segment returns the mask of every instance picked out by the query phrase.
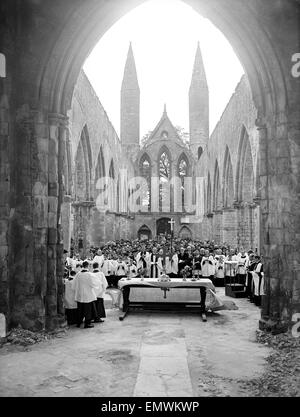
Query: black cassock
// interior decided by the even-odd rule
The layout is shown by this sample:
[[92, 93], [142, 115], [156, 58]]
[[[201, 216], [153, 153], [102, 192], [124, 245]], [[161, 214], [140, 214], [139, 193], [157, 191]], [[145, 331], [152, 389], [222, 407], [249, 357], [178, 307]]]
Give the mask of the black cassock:
[[187, 264], [187, 254], [185, 253], [183, 254], [179, 253], [178, 256], [178, 274], [181, 278], [182, 274], [182, 271]]
[[158, 259], [158, 256], [155, 254], [151, 254], [150, 259], [150, 264], [151, 262], [150, 269], [150, 278], [157, 278], [159, 276], [157, 263]]

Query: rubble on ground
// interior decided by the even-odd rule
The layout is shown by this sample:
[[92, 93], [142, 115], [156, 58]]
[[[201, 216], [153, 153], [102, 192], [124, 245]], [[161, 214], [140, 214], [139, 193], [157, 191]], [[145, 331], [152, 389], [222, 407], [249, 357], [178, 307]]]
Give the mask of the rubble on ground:
[[44, 330], [36, 332], [24, 329], [20, 325], [16, 328], [12, 328], [7, 334], [6, 337], [1, 339], [0, 346], [1, 347], [8, 344], [24, 346], [28, 346], [58, 337], [62, 337], [62, 335], [66, 333], [67, 329], [59, 329], [52, 332], [47, 332]]
[[257, 330], [256, 335], [257, 342], [270, 346], [273, 350], [267, 360], [267, 367], [265, 372], [260, 378], [244, 381], [242, 385], [247, 387], [249, 391], [248, 395], [258, 397], [300, 397], [300, 337], [296, 338], [290, 333], [283, 333], [276, 335]]

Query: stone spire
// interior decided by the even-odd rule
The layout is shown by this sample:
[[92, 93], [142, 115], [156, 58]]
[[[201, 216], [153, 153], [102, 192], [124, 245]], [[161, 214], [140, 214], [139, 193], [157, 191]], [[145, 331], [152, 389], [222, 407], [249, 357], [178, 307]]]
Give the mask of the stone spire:
[[166, 116], [167, 115], [166, 102], [164, 105], [163, 115]]
[[121, 112], [120, 135], [121, 142], [124, 149], [133, 155], [139, 147], [140, 125], [140, 92], [134, 56], [131, 41], [130, 43], [125, 66], [121, 90]]
[[190, 141], [190, 148], [194, 156], [198, 159], [200, 147], [205, 148], [209, 138], [209, 94], [205, 71], [200, 46], [198, 42], [195, 58], [193, 72], [189, 92], [189, 119]]

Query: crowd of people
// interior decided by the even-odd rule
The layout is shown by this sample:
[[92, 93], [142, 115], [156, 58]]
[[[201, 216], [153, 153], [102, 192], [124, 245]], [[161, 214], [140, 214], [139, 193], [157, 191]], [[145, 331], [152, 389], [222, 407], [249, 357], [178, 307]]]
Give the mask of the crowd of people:
[[[139, 240], [121, 240], [107, 243], [100, 248], [91, 248], [87, 258], [81, 260], [81, 256], [73, 251], [65, 254], [65, 281], [72, 281], [72, 289], [75, 294], [74, 302], [78, 303], [75, 321], [79, 328], [84, 316], [86, 326], [92, 326], [91, 321], [101, 321], [105, 315], [103, 300], [104, 293], [107, 287], [117, 287], [120, 279], [124, 277], [145, 277], [158, 278], [164, 274], [171, 278], [184, 277], [209, 278], [215, 286], [240, 285], [245, 289], [246, 294], [250, 301], [260, 306], [263, 292], [263, 266], [261, 256], [252, 250], [247, 251], [243, 248], [234, 248], [226, 244], [218, 245], [211, 241], [199, 241], [188, 239], [170, 239], [163, 237], [156, 239], [143, 241]], [[80, 304], [90, 303], [89, 307]]]

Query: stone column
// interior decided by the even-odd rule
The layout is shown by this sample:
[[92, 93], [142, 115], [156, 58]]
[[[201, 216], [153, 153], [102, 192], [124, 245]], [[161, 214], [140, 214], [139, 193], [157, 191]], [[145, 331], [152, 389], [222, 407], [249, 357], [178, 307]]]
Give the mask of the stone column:
[[70, 251], [71, 239], [71, 223], [72, 209], [71, 211], [72, 197], [69, 195], [65, 195], [63, 201], [61, 209], [61, 219], [63, 238], [63, 245], [64, 249]]
[[[299, 294], [295, 293], [297, 270], [299, 276], [299, 245], [297, 249], [297, 225], [296, 219], [299, 214], [299, 207], [295, 195], [296, 188], [293, 176], [292, 154], [297, 154], [297, 150], [293, 149], [292, 142], [296, 138], [289, 127], [284, 114], [276, 114], [276, 123], [259, 120], [257, 122], [260, 144], [260, 163], [259, 167], [261, 191], [261, 225], [262, 231], [261, 252], [263, 256], [265, 279], [265, 294], [262, 305], [262, 317], [259, 324], [261, 329], [267, 329], [286, 330], [291, 324], [292, 313], [297, 311], [297, 306], [300, 306]], [[299, 160], [299, 147], [298, 149], [298, 162]]]
[[9, 152], [10, 141], [9, 140], [9, 106], [8, 97], [5, 93], [5, 84], [4, 79], [0, 78], [0, 92], [4, 94], [0, 94], [0, 168], [1, 166], [0, 175], [0, 312], [6, 316], [6, 322], [8, 322], [10, 310], [9, 305], [9, 294], [8, 253], [8, 240], [9, 224], [10, 210], [9, 199], [11, 175], [10, 169]]
[[9, 243], [10, 247], [9, 266], [9, 300], [11, 312], [9, 322], [10, 327], [20, 324], [25, 328], [36, 330], [45, 328], [45, 312], [47, 281], [48, 202], [48, 169], [49, 139], [48, 120], [42, 112], [32, 111], [26, 106], [19, 109], [14, 134], [11, 139], [14, 158], [11, 162], [13, 174], [11, 188], [10, 232]]
[[47, 274], [46, 307], [46, 328], [53, 329], [64, 322], [64, 313], [62, 304], [63, 292], [63, 237], [61, 221], [61, 207], [63, 203], [64, 194], [63, 179], [63, 167], [65, 156], [65, 144], [66, 138], [67, 120], [65, 116], [58, 114], [49, 114], [49, 135], [48, 158], [48, 229]]

